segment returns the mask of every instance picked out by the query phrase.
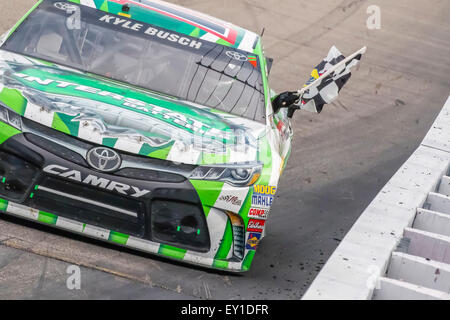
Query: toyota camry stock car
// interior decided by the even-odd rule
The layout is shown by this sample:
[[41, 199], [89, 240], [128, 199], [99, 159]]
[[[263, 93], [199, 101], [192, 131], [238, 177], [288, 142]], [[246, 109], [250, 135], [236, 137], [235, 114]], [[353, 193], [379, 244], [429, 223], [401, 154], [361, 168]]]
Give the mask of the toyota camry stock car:
[[101, 0], [41, 0], [1, 39], [0, 58], [0, 212], [36, 221], [69, 231], [136, 249], [208, 267], [239, 271], [248, 271], [264, 230], [280, 177], [290, 153], [292, 134], [286, 107], [274, 112], [268, 78], [271, 60], [264, 57], [261, 36], [211, 17], [161, 1]]

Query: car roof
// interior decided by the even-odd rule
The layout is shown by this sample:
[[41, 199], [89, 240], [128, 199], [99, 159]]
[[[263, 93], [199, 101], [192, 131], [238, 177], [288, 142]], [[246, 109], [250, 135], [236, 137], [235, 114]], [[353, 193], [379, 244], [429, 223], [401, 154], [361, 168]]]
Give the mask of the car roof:
[[[255, 33], [232, 24], [199, 12], [160, 0], [67, 0], [73, 3], [84, 5], [114, 14], [116, 14], [142, 22], [147, 23], [204, 40], [249, 52], [255, 53], [255, 48], [260, 37]], [[130, 11], [126, 12], [122, 10], [124, 5], [128, 5]]]

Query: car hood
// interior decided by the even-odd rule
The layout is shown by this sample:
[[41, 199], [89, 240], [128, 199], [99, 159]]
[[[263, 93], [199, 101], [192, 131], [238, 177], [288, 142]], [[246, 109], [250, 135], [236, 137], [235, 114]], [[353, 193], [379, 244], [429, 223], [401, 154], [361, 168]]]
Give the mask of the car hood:
[[0, 50], [0, 101], [4, 104], [24, 117], [75, 137], [127, 152], [162, 159], [191, 164], [221, 164], [241, 162], [252, 162], [257, 160], [259, 140], [265, 133], [265, 126], [259, 123], [209, 108], [169, 97], [72, 69]]

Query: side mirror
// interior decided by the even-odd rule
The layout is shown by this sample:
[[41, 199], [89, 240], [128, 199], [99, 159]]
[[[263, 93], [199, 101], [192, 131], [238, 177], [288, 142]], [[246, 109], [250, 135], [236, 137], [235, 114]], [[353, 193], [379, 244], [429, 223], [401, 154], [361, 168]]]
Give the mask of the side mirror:
[[296, 104], [300, 98], [298, 92], [294, 92], [288, 91], [283, 93], [282, 93], [275, 97], [276, 98], [272, 101], [273, 109], [274, 113], [278, 113], [282, 108], [288, 108], [288, 117], [291, 118], [296, 110], [300, 109]]

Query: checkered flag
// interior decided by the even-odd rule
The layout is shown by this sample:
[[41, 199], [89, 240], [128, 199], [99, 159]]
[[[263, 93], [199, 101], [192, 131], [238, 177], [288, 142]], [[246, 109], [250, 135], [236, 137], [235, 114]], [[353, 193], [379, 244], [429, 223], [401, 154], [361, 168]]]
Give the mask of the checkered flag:
[[358, 64], [366, 50], [365, 47], [353, 54], [346, 59], [334, 45], [330, 50], [327, 57], [312, 71], [310, 79], [308, 80], [303, 89], [298, 92], [300, 99], [295, 105], [298, 109], [319, 113], [322, 111], [324, 105], [330, 103], [336, 99], [340, 91], [349, 79], [351, 76], [351, 68]]

